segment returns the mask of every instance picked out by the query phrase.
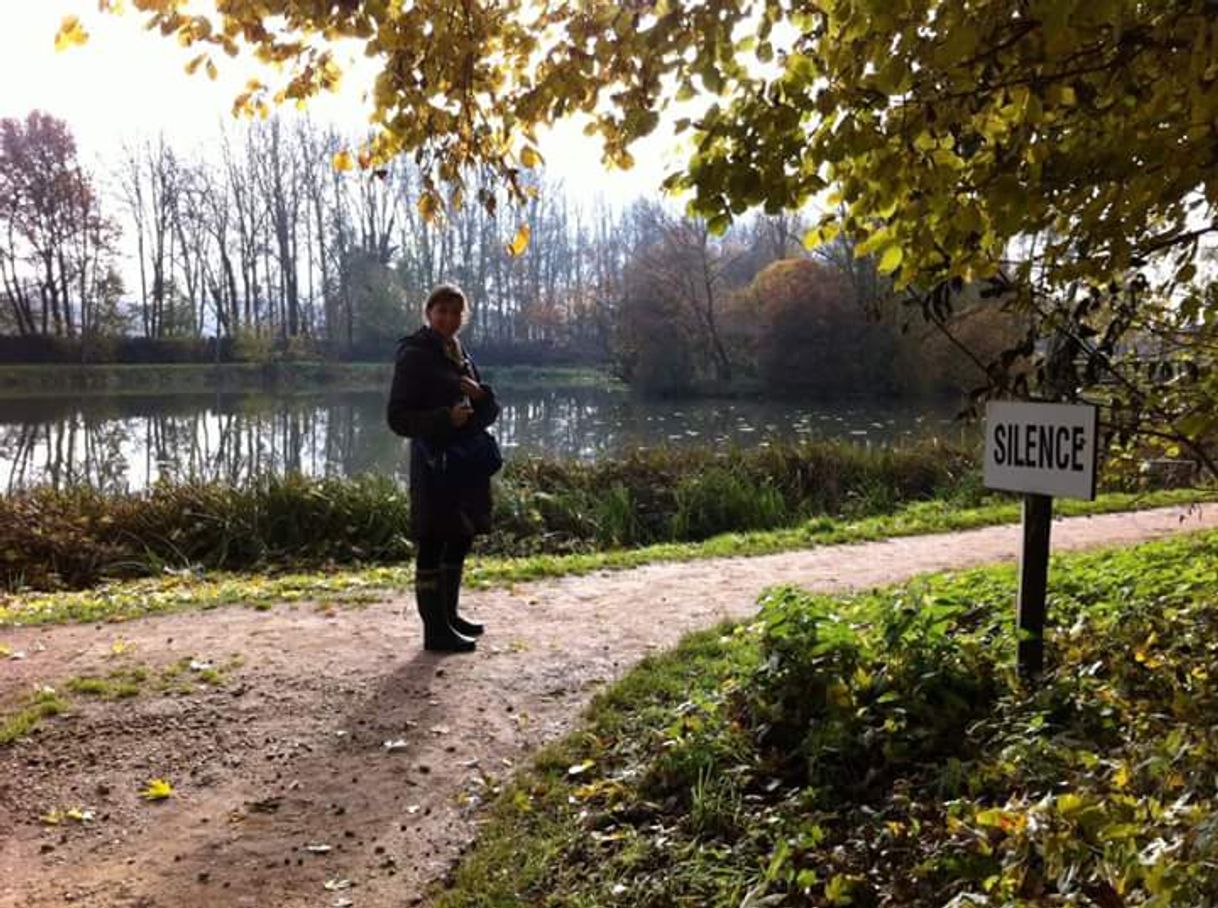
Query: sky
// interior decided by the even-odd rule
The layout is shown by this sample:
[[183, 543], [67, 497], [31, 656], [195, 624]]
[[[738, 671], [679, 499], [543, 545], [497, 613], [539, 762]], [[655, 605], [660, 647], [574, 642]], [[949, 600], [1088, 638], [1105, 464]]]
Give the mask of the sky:
[[[191, 77], [183, 69], [192, 54], [170, 39], [143, 30], [139, 14], [99, 15], [96, 0], [0, 0], [0, 117], [23, 117], [34, 109], [43, 110], [71, 124], [83, 159], [88, 164], [104, 167], [117, 165], [123, 145], [163, 131], [174, 147], [206, 153], [219, 147], [220, 122], [231, 121], [231, 103], [248, 78], [259, 75], [256, 62], [245, 55], [234, 60], [218, 54], [219, 76], [213, 83], [201, 70]], [[597, 196], [618, 204], [639, 196], [660, 197], [659, 183], [675, 163], [668, 139], [656, 134], [633, 149], [637, 164], [630, 172], [605, 172], [596, 142], [582, 135], [580, 124], [569, 122], [538, 137], [548, 176], [562, 180], [568, 192], [589, 202]], [[369, 78], [368, 61], [359, 58], [347, 71], [342, 93], [310, 101], [310, 115], [355, 136], [365, 129], [369, 110], [359, 97]], [[56, 53], [54, 39], [64, 15], [77, 14], [91, 37], [85, 45]]]

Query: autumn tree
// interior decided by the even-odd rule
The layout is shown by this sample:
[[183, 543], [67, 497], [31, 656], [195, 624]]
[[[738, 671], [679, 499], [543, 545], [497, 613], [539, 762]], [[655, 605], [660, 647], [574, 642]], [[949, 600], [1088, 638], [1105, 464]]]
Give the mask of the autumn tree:
[[114, 308], [118, 279], [112, 267], [117, 230], [103, 213], [92, 179], [78, 163], [75, 141], [66, 123], [35, 110], [23, 121], [15, 119], [0, 120], [0, 288], [18, 335], [40, 334], [71, 338], [89, 334], [108, 319], [101, 310]]
[[919, 391], [923, 388], [900, 388], [895, 367], [896, 337], [888, 326], [868, 319], [864, 310], [857, 305], [844, 274], [806, 258], [785, 258], [768, 265], [741, 294], [741, 303], [753, 312], [756, 324], [753, 351], [759, 374], [768, 388], [777, 393], [826, 398], [854, 395], [884, 395], [903, 391]]

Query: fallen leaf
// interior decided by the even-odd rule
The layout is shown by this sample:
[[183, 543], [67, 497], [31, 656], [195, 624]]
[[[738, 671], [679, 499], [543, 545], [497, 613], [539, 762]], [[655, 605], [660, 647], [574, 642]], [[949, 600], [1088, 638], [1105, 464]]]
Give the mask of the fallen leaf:
[[174, 790], [170, 782], [166, 780], [157, 778], [150, 780], [140, 794], [146, 800], [150, 801], [163, 800], [170, 797], [174, 794]]

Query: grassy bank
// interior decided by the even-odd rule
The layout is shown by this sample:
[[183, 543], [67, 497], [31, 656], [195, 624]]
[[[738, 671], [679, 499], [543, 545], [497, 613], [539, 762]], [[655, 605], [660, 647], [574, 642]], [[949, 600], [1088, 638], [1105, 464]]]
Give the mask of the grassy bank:
[[328, 363], [308, 361], [260, 364], [236, 363], [213, 365], [192, 364], [47, 366], [25, 365], [0, 367], [0, 395], [11, 396], [63, 395], [80, 393], [113, 395], [132, 394], [167, 394], [212, 391], [260, 391], [270, 389], [344, 388], [349, 390], [387, 388], [392, 366], [382, 363]]
[[[392, 565], [349, 569], [231, 573], [168, 568], [156, 577], [103, 583], [94, 588], [75, 591], [0, 593], [0, 626], [43, 625], [76, 622], [119, 621], [166, 613], [239, 604], [266, 610], [278, 603], [309, 602], [321, 609], [358, 606], [411, 586], [414, 568], [405, 560]], [[1015, 500], [1005, 499], [967, 508], [941, 500], [913, 503], [888, 514], [859, 518], [814, 518], [799, 526], [779, 530], [722, 534], [697, 543], [670, 543], [638, 548], [573, 554], [508, 557], [479, 554], [471, 560], [466, 580], [471, 586], [486, 587], [603, 570], [626, 569], [660, 561], [685, 561], [719, 557], [758, 555], [820, 546], [952, 531], [1019, 521], [1021, 508]], [[1141, 494], [1113, 493], [1103, 495], [1093, 502], [1058, 502], [1055, 513], [1063, 516], [1108, 513], [1213, 500], [1214, 493], [1177, 490]]]
[[[555, 555], [703, 540], [722, 532], [798, 527], [811, 517], [885, 514], [906, 503], [939, 498], [965, 504], [978, 493], [971, 452], [933, 442], [892, 449], [869, 449], [837, 442], [818, 442], [750, 450], [670, 449], [641, 452], [620, 460], [593, 464], [517, 459], [496, 480], [495, 531], [482, 550], [499, 556]], [[236, 570], [398, 562], [410, 556], [408, 494], [383, 476], [343, 480], [288, 476], [237, 486], [218, 484], [159, 485], [138, 494], [106, 494], [87, 488], [38, 490], [0, 499], [0, 583], [10, 589], [80, 588], [113, 577], [146, 575], [172, 569]]]
[[[238, 392], [243, 391], [333, 389], [387, 391], [393, 371], [389, 353], [385, 362], [334, 362], [310, 361], [258, 363], [121, 365], [0, 365], [0, 396], [47, 396], [82, 393], [115, 395], [132, 394], [166, 394], [214, 391]], [[597, 386], [613, 384], [601, 370], [582, 368], [541, 368], [514, 366], [485, 368], [486, 378], [514, 387]]]
[[757, 622], [693, 635], [673, 652], [646, 660], [594, 702], [581, 729], [543, 753], [532, 768], [506, 784], [477, 843], [438, 902], [441, 906], [814, 906], [1213, 905], [1218, 886], [1218, 675], [1213, 671], [1218, 624], [1218, 534], [1209, 533], [1117, 551], [1054, 559], [1048, 674], [1031, 690], [1012, 674], [1014, 569], [988, 569], [926, 579], [846, 599], [815, 596], [789, 588], [769, 592]]

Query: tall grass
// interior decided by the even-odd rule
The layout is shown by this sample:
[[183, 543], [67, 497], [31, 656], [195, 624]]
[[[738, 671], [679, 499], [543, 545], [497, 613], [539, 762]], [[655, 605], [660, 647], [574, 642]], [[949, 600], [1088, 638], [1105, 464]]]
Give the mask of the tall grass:
[[[839, 442], [812, 442], [750, 450], [657, 450], [590, 465], [525, 458], [511, 463], [495, 482], [495, 530], [479, 549], [495, 555], [550, 555], [703, 540], [724, 533], [802, 526], [814, 518], [846, 517], [852, 519], [887, 514], [918, 501], [934, 500], [961, 507], [977, 506], [985, 497], [972, 450], [932, 441], [896, 448], [870, 449]], [[0, 586], [9, 589], [82, 588], [106, 578], [145, 575], [169, 570], [298, 568], [399, 562], [411, 556], [408, 493], [386, 477], [317, 480], [292, 475], [235, 486], [202, 483], [162, 484], [140, 493], [104, 494], [88, 488], [39, 489], [0, 499]]]
[[58, 490], [43, 488], [0, 500], [0, 583], [9, 588], [83, 587], [105, 577], [141, 575], [171, 569], [213, 568], [236, 569], [279, 564], [321, 564], [358, 561], [381, 562], [407, 557], [408, 495], [387, 478], [367, 477], [349, 480], [315, 480], [291, 475], [239, 486], [211, 483], [161, 484], [139, 494], [107, 494], [85, 487]]
[[840, 441], [817, 441], [749, 449], [656, 449], [605, 462], [586, 464], [527, 459], [511, 463], [498, 484], [495, 540], [492, 549], [499, 552], [580, 551], [593, 544], [634, 546], [671, 541], [696, 541], [721, 533], [792, 525], [817, 515], [871, 516], [911, 501], [950, 497], [962, 504], [976, 504], [986, 493], [971, 476], [977, 471], [973, 450], [932, 440], [895, 448], [870, 449]]

